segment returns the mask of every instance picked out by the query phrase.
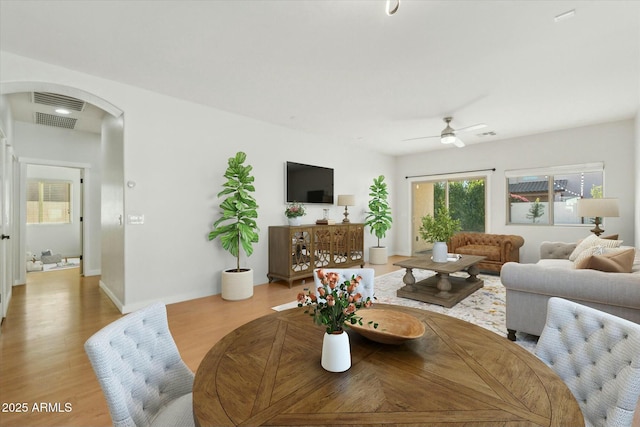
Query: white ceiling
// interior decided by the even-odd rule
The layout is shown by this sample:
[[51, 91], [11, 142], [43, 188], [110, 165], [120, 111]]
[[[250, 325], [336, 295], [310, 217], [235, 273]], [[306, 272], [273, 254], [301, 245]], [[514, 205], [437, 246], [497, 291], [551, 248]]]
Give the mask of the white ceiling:
[[[384, 14], [385, 0], [241, 1], [12, 1], [0, 0], [0, 49], [266, 121], [389, 154], [402, 154], [444, 147], [435, 139], [400, 142], [406, 138], [438, 134], [445, 127], [441, 117], [452, 115], [454, 129], [484, 122], [487, 128], [460, 135], [470, 144], [634, 117], [640, 104], [640, 1], [403, 1], [394, 17]], [[554, 16], [575, 8], [574, 18], [556, 24]], [[496, 136], [476, 136], [491, 130]]]

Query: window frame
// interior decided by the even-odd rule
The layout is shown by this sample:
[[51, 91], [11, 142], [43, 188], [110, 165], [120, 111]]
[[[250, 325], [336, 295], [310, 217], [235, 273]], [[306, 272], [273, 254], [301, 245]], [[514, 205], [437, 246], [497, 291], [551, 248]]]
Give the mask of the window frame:
[[[26, 224], [30, 226], [51, 225], [68, 225], [73, 223], [73, 181], [67, 180], [61, 180], [42, 178], [30, 178], [27, 180], [26, 197]], [[48, 221], [44, 221], [45, 213], [46, 209], [43, 209], [44, 197], [43, 191], [46, 185], [57, 185], [61, 184], [66, 184], [67, 188], [67, 200], [60, 203], [67, 203], [67, 220], [52, 222]], [[30, 222], [29, 207], [29, 203], [34, 201], [29, 199], [29, 187], [34, 183], [38, 183], [38, 210], [37, 214], [38, 218], [38, 222]]]
[[[577, 227], [592, 226], [584, 217], [581, 223], [556, 223], [555, 213], [554, 192], [555, 177], [561, 175], [569, 175], [593, 173], [600, 173], [603, 192], [605, 184], [604, 162], [591, 162], [593, 163], [567, 165], [539, 168], [505, 170], [505, 223], [509, 226], [544, 226], [567, 227]], [[510, 181], [511, 178], [523, 178], [532, 176], [545, 176], [547, 181], [548, 221], [543, 223], [527, 222], [512, 222]], [[583, 189], [583, 193], [589, 191], [591, 189]]]

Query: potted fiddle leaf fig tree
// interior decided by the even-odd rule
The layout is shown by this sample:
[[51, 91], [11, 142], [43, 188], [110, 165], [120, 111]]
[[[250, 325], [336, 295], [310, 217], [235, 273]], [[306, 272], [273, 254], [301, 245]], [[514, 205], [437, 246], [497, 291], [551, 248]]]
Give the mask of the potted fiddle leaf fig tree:
[[258, 242], [259, 230], [256, 222], [258, 205], [252, 194], [256, 191], [253, 184], [254, 178], [251, 174], [252, 166], [244, 164], [246, 157], [245, 152], [238, 152], [235, 156], [228, 159], [228, 167], [224, 175], [227, 180], [223, 185], [223, 190], [218, 193], [217, 198], [226, 196], [220, 205], [221, 216], [213, 225], [213, 230], [209, 234], [209, 241], [219, 237], [223, 248], [236, 258], [236, 267], [222, 272], [222, 298], [226, 300], [240, 300], [250, 298], [253, 294], [253, 269], [240, 267], [240, 248], [244, 251], [248, 258], [253, 252], [253, 244]]
[[435, 262], [447, 262], [448, 252], [447, 244], [453, 235], [461, 229], [460, 220], [453, 219], [445, 206], [437, 210], [435, 216], [427, 215], [421, 218], [422, 225], [419, 230], [421, 237], [425, 240], [434, 244], [432, 252], [432, 260]]
[[386, 264], [388, 259], [387, 248], [380, 245], [380, 240], [386, 236], [386, 232], [391, 228], [392, 220], [390, 207], [387, 200], [388, 195], [387, 184], [384, 180], [385, 176], [381, 175], [375, 179], [369, 189], [370, 191], [369, 195], [371, 198], [368, 205], [369, 210], [365, 219], [365, 225], [369, 226], [371, 234], [375, 235], [378, 239], [377, 246], [369, 247], [369, 264]]

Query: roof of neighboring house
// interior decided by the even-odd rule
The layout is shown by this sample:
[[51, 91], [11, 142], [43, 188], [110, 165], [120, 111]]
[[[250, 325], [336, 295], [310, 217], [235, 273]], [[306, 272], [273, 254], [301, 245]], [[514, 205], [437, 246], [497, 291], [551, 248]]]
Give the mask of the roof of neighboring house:
[[[509, 192], [512, 193], [522, 194], [527, 193], [535, 193], [546, 192], [548, 189], [548, 181], [530, 181], [528, 182], [524, 182], [509, 184]], [[554, 191], [562, 191], [566, 190], [567, 186], [568, 180], [555, 180], [554, 183]]]

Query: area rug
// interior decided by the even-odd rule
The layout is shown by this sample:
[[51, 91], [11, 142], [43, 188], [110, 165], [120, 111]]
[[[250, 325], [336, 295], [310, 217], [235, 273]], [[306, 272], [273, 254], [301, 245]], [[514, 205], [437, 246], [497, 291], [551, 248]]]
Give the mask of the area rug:
[[[505, 313], [505, 301], [506, 291], [500, 280], [499, 276], [481, 274], [477, 277], [484, 280], [484, 286], [458, 303], [454, 307], [449, 308], [397, 296], [396, 291], [404, 285], [402, 279], [405, 273], [405, 269], [379, 276], [375, 278], [375, 303], [391, 304], [416, 308], [435, 312], [451, 316], [480, 326], [506, 338]], [[529, 351], [533, 352], [538, 338], [531, 335], [518, 333], [516, 343]], [[414, 269], [413, 274], [416, 280], [420, 281], [434, 275], [434, 272]], [[298, 306], [297, 302], [293, 302], [271, 308], [277, 312]], [[467, 277], [467, 273], [456, 273], [451, 276]]]
[[69, 258], [64, 262], [49, 264], [43, 264], [43, 271], [48, 271], [61, 270], [73, 268], [80, 268], [80, 258]]

